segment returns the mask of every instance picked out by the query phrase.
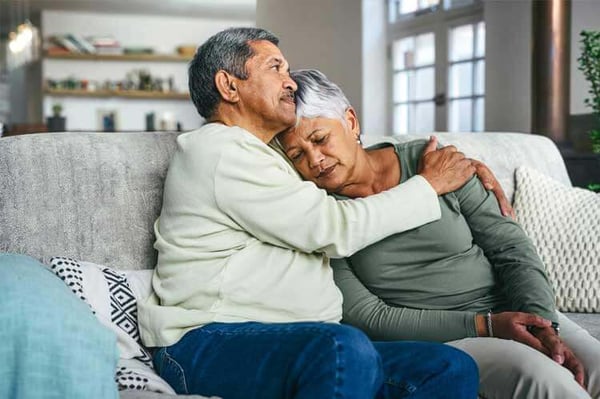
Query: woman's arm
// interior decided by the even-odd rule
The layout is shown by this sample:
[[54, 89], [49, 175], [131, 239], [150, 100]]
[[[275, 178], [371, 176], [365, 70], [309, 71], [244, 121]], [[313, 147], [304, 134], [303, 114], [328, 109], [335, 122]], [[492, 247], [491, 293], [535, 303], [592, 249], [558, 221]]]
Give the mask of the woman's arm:
[[342, 292], [344, 298], [343, 303], [343, 321], [362, 329], [372, 340], [422, 340], [444, 342], [469, 337], [477, 336], [475, 324], [476, 313], [465, 311], [425, 310], [403, 308], [390, 306], [367, 289], [358, 278], [351, 269], [346, 259], [332, 259], [331, 264], [334, 274], [335, 282]]
[[499, 213], [497, 201], [493, 194], [486, 191], [478, 179], [474, 178], [462, 188], [456, 191], [462, 213], [466, 220], [472, 233], [474, 242], [482, 249], [496, 272], [504, 293], [509, 300], [513, 311], [532, 313], [553, 321], [557, 319], [554, 300], [554, 294], [543, 265], [531, 241], [526, 235], [520, 226], [509, 217], [504, 217]]

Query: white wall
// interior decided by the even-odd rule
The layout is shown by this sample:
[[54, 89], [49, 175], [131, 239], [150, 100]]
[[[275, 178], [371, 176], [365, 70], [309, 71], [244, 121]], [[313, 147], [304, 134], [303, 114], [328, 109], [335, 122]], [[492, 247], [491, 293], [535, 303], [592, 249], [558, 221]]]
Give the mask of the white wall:
[[484, 18], [486, 26], [486, 74], [485, 131], [506, 131], [531, 132], [531, 79], [532, 19], [532, 0], [506, 1], [487, 0], [484, 4]]
[[290, 63], [292, 69], [309, 68], [319, 69], [340, 86], [356, 109], [361, 119], [363, 115], [362, 109], [363, 99], [362, 68], [363, 64], [362, 51], [362, 0], [257, 0], [256, 26], [270, 30], [279, 36], [282, 52]]
[[[174, 53], [176, 46], [187, 44], [199, 45], [214, 33], [231, 26], [254, 26], [254, 21], [249, 21], [138, 15], [56, 11], [43, 11], [42, 16], [42, 26], [43, 38], [53, 34], [76, 33], [84, 36], [103, 35], [111, 35], [117, 39], [122, 46], [136, 46], [153, 47], [157, 53]], [[60, 102], [63, 106], [63, 113], [67, 118], [67, 130], [96, 130], [98, 126], [98, 110], [118, 109], [119, 130], [143, 130], [145, 126], [145, 113], [155, 112], [158, 117], [165, 112], [171, 112], [177, 121], [181, 122], [185, 130], [193, 129], [199, 126], [202, 120], [196, 111], [191, 101], [163, 100], [138, 100], [118, 98], [105, 99], [69, 97], [51, 97], [47, 96], [44, 101], [44, 116], [50, 116], [53, 103]], [[100, 81], [124, 79], [127, 72], [135, 69], [146, 68], [154, 76], [173, 77], [178, 91], [187, 91], [187, 63], [155, 62], [123, 62], [107, 61], [99, 62], [76, 60], [45, 59], [43, 63], [43, 76], [47, 78], [60, 79], [71, 77], [78, 79], [91, 79]]]
[[574, 0], [572, 4], [571, 48], [571, 62], [570, 69], [571, 79], [570, 114], [583, 114], [592, 112], [591, 108], [585, 106], [584, 99], [589, 96], [588, 92], [589, 84], [585, 79], [582, 72], [578, 68], [578, 64], [577, 59], [580, 55], [580, 32], [583, 30], [600, 30], [600, 1], [596, 0]]
[[362, 61], [363, 65], [362, 78], [362, 90], [363, 94], [362, 107], [361, 130], [363, 134], [384, 135], [393, 131], [388, 115], [391, 111], [388, 106], [392, 93], [388, 90], [387, 77], [387, 36], [386, 5], [384, 1], [376, 0], [363, 0], [362, 16], [363, 32], [363, 38]]

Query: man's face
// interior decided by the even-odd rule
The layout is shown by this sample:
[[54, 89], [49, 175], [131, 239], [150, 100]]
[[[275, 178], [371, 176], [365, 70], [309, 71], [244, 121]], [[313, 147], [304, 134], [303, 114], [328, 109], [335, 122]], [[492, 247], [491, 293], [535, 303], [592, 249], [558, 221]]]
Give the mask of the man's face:
[[277, 133], [295, 124], [295, 110], [294, 93], [298, 86], [289, 76], [289, 66], [278, 47], [268, 41], [255, 41], [250, 43], [255, 54], [246, 62], [247, 79], [238, 81], [239, 105], [248, 122], [259, 131], [267, 133]]

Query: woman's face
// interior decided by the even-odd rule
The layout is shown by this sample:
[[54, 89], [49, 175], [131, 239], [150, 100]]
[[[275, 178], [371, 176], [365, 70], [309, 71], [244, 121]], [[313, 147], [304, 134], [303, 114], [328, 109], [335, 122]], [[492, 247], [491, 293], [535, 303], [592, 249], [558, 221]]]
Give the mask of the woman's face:
[[339, 193], [351, 182], [355, 174], [357, 155], [362, 148], [358, 142], [359, 128], [357, 119], [354, 110], [351, 108], [346, 111], [344, 121], [339, 119], [317, 118], [310, 119], [302, 118], [299, 124], [279, 136], [279, 140], [286, 154], [296, 168], [305, 179], [313, 182], [318, 186], [330, 192]]

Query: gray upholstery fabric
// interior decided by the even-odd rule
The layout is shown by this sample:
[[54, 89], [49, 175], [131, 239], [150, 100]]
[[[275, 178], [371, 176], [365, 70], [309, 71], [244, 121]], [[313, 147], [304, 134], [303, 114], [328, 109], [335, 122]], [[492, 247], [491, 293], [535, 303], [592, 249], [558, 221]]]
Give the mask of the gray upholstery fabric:
[[156, 255], [154, 250], [152, 225], [160, 211], [163, 182], [169, 159], [175, 148], [175, 133], [143, 133], [119, 134], [95, 133], [71, 133], [37, 134], [0, 138], [0, 251], [23, 253], [44, 260], [52, 256], [63, 255], [119, 268], [133, 269], [150, 268], [155, 265]]

